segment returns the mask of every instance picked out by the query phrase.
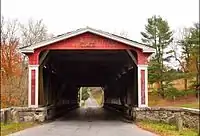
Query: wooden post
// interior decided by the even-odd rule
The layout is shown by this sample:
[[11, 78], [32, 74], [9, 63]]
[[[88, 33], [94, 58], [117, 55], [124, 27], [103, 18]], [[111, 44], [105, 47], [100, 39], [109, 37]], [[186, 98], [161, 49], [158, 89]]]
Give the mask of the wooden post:
[[42, 64], [39, 68], [39, 91], [38, 89], [39, 93], [39, 105], [45, 105], [44, 91], [44, 87], [43, 78], [43, 67]]
[[138, 107], [147, 107], [148, 105], [148, 78], [147, 65], [138, 65]]
[[39, 76], [38, 78], [39, 72], [39, 65], [29, 65], [29, 81], [28, 96], [28, 106], [31, 107], [38, 107], [38, 103], [39, 99], [38, 97], [39, 83]]
[[8, 110], [5, 110], [3, 116], [4, 114], [4, 121], [3, 119], [4, 124], [7, 124], [8, 122]]
[[176, 128], [179, 132], [180, 131], [183, 129], [183, 121], [180, 115], [178, 115], [175, 117], [176, 121]]
[[80, 101], [79, 105], [80, 105], [81, 108], [82, 104], [82, 87], [80, 87], [79, 95]]

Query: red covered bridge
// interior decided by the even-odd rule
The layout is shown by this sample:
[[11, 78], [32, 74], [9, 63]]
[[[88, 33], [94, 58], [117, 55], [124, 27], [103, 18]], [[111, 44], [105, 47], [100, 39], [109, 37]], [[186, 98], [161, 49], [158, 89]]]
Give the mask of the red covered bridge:
[[28, 46], [21, 48], [21, 51], [29, 57], [29, 84], [28, 103], [29, 107], [37, 107], [51, 105], [58, 106], [56, 105], [78, 104], [78, 92], [81, 86], [101, 86], [104, 90], [104, 104], [112, 104], [124, 106], [128, 105], [131, 107], [143, 107], [148, 106], [147, 65], [147, 60], [150, 55], [155, 52], [155, 49], [144, 44], [106, 32], [87, 27], [58, 36], [46, 41], [41, 42], [37, 44]]

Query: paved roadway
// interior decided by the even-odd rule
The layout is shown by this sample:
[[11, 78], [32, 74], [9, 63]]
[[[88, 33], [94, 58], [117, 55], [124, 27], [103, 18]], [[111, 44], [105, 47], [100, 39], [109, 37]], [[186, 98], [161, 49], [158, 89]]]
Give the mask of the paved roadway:
[[96, 108], [92, 107], [94, 108], [80, 108], [72, 111], [60, 118], [55, 121], [41, 125], [18, 132], [11, 135], [12, 136], [154, 136], [156, 135], [146, 131], [145, 131], [137, 127], [136, 125], [122, 121], [121, 117], [120, 117], [114, 113], [106, 110], [102, 108]]

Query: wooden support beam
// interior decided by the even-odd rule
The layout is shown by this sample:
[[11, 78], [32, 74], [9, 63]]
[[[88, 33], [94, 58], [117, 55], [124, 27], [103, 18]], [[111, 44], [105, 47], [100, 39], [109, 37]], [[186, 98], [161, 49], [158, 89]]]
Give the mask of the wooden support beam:
[[137, 61], [135, 57], [130, 50], [127, 49], [126, 51], [131, 58], [135, 64], [136, 65], [137, 65]]
[[49, 50], [48, 50], [44, 52], [41, 57], [39, 61], [40, 65], [45, 64], [42, 62], [45, 62], [45, 58], [46, 59], [49, 52]]
[[44, 87], [43, 75], [44, 77], [42, 68], [40, 65], [39, 70], [39, 105], [43, 105], [42, 106], [46, 104], [45, 101], [45, 97], [44, 94], [45, 96]]

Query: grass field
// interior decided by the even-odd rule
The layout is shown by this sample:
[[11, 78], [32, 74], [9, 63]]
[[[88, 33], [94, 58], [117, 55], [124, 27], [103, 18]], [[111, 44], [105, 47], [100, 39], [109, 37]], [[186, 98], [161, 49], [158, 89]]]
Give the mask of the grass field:
[[197, 101], [193, 101], [195, 102], [191, 102], [183, 104], [178, 105], [178, 106], [183, 107], [190, 108], [194, 108], [199, 109], [199, 102]]
[[[199, 109], [199, 101], [193, 96], [186, 97], [177, 99], [178, 100], [163, 99], [157, 96], [149, 95], [149, 106], [152, 107], [180, 107], [192, 108]], [[91, 92], [93, 97], [94, 97], [99, 105], [102, 105], [103, 97], [102, 92], [100, 91], [93, 91], [95, 92]]]
[[199, 109], [199, 103], [198, 98], [197, 100], [194, 96], [190, 96], [182, 98], [176, 99], [178, 100], [163, 99], [157, 96], [155, 96], [149, 95], [149, 106], [152, 107], [173, 107], [171, 106], [176, 107], [181, 107], [192, 108]]
[[29, 128], [33, 126], [35, 126], [38, 124], [31, 122], [25, 122], [23, 123], [11, 123], [4, 125], [6, 124], [1, 123], [1, 136], [4, 136], [18, 131], [23, 130], [27, 128]]
[[198, 130], [189, 129], [187, 128], [183, 128], [183, 130], [179, 131], [176, 130], [176, 126], [163, 123], [159, 122], [147, 121], [139, 121], [141, 122], [137, 122], [137, 125], [141, 128], [157, 134], [161, 136], [199, 136], [198, 134]]

